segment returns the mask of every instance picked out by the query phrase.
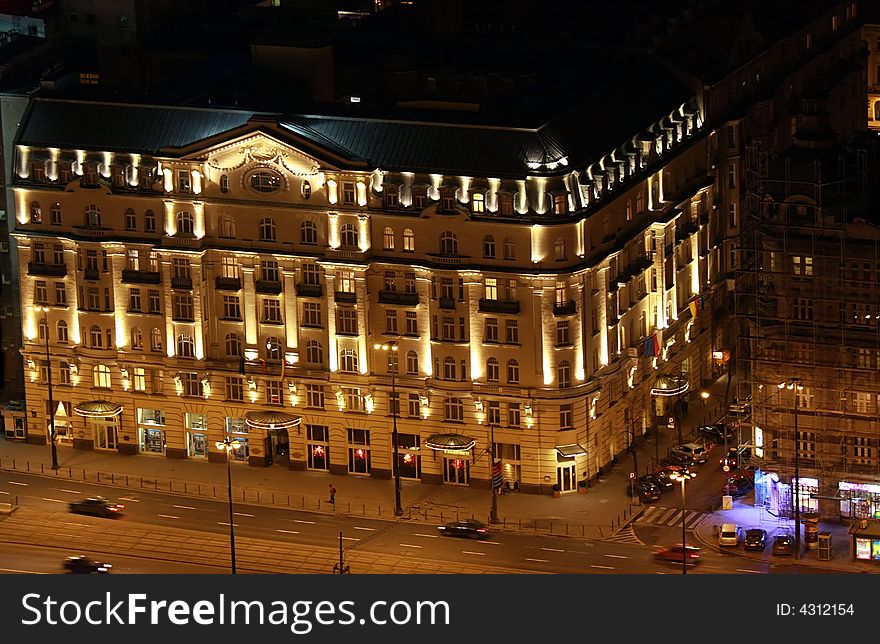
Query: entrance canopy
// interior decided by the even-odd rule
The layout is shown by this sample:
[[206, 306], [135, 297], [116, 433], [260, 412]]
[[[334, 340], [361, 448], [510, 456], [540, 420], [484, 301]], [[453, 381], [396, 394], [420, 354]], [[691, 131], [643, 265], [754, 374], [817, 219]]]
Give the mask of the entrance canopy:
[[560, 456], [567, 457], [572, 457], [587, 454], [587, 449], [577, 443], [567, 445], [557, 446], [556, 449]]
[[689, 386], [688, 380], [686, 376], [681, 373], [676, 375], [662, 375], [656, 379], [654, 386], [651, 390], [651, 394], [655, 396], [674, 396], [682, 394], [688, 390]]
[[453, 451], [466, 451], [472, 449], [476, 443], [475, 439], [461, 434], [447, 433], [437, 433], [428, 437], [424, 443], [425, 446], [433, 450], [448, 452]]
[[281, 412], [267, 411], [255, 411], [245, 413], [245, 421], [248, 426], [257, 429], [262, 429], [266, 430], [275, 429], [286, 429], [299, 426], [301, 422], [301, 416]]
[[112, 402], [101, 400], [95, 400], [77, 404], [73, 409], [74, 413], [79, 416], [96, 418], [103, 417], [114, 417], [122, 414], [122, 406]]

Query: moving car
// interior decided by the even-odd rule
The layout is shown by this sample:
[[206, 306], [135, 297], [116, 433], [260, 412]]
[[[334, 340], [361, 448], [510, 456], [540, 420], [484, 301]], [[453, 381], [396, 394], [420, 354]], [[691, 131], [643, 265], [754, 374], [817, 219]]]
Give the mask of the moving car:
[[[665, 547], [659, 547], [655, 552], [655, 557], [661, 560], [665, 561], [681, 563], [683, 558], [683, 547], [681, 543], [676, 545]], [[690, 546], [684, 546], [686, 563], [692, 565], [698, 563], [702, 553], [700, 547]]]
[[650, 502], [659, 500], [661, 492], [657, 484], [648, 480], [640, 479], [640, 480], [628, 482], [626, 490], [627, 495], [631, 497], [638, 496], [644, 501]]
[[763, 551], [766, 545], [767, 534], [766, 530], [758, 528], [751, 528], [746, 530], [744, 540], [744, 550]]
[[681, 454], [670, 454], [663, 462], [668, 465], [672, 466], [676, 466], [683, 469], [683, 470], [690, 471], [694, 470], [700, 464], [693, 457]]
[[661, 492], [665, 491], [673, 487], [674, 481], [670, 478], [671, 474], [664, 471], [645, 475], [639, 478], [640, 481], [644, 481], [652, 483], [659, 488]]
[[735, 415], [744, 415], [749, 413], [751, 400], [751, 394], [743, 399], [738, 399], [734, 398], [728, 408], [728, 413]]
[[715, 423], [713, 424], [705, 425], [698, 427], [698, 434], [703, 437], [720, 442], [723, 442], [725, 435], [729, 441], [735, 436], [734, 430], [728, 425], [724, 423]]
[[69, 503], [69, 508], [71, 512], [96, 516], [116, 518], [120, 516], [125, 504], [114, 503], [103, 497], [88, 497], [83, 499]]
[[487, 538], [489, 535], [486, 525], [480, 521], [473, 519], [465, 519], [447, 523], [438, 527], [438, 531], [448, 536], [461, 537], [480, 539]]
[[687, 443], [671, 449], [671, 453], [672, 455], [688, 457], [699, 463], [705, 462], [708, 458], [708, 452], [705, 447], [697, 443]]
[[795, 550], [795, 544], [794, 535], [777, 535], [774, 539], [772, 547], [772, 555], [793, 555]]
[[722, 494], [729, 495], [735, 498], [746, 496], [753, 488], [753, 483], [749, 478], [739, 477], [730, 477], [724, 485], [722, 489]]
[[735, 547], [739, 545], [741, 533], [741, 527], [732, 523], [722, 523], [719, 533], [719, 546], [726, 547]]
[[112, 564], [97, 561], [84, 555], [76, 555], [67, 557], [62, 564], [62, 566], [67, 574], [109, 574]]
[[657, 469], [655, 473], [659, 474], [663, 474], [667, 477], [671, 477], [672, 473], [678, 473], [682, 475], [688, 475], [690, 470], [686, 467], [681, 465], [673, 465], [669, 464], [661, 467]]

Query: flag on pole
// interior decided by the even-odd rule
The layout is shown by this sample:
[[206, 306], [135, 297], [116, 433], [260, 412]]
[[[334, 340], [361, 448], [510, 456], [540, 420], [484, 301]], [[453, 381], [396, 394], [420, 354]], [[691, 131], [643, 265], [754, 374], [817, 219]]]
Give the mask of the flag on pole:
[[661, 344], [660, 331], [653, 336], [654, 344], [654, 351], [653, 356], [656, 357], [661, 355]]
[[689, 303], [690, 312], [693, 318], [696, 318], [699, 312], [699, 304], [698, 300], [694, 300]]
[[492, 479], [493, 489], [500, 489], [503, 485], [503, 479], [502, 472], [501, 463], [500, 459], [494, 461], [492, 471]]
[[654, 357], [654, 337], [653, 335], [645, 339], [643, 353], [644, 357]]

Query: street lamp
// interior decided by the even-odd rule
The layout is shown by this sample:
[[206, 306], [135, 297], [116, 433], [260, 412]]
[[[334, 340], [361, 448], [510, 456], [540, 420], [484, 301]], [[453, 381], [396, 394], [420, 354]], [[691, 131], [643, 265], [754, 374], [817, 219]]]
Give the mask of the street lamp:
[[[798, 404], [797, 393], [795, 393], [793, 407], [794, 435], [794, 481], [793, 490], [795, 525], [795, 559], [800, 559], [800, 492], [799, 469], [799, 456], [798, 409]], [[804, 389], [800, 378], [793, 377], [786, 380], [777, 386], [781, 389], [786, 388], [790, 390], [794, 390], [796, 386], [798, 392]]]
[[232, 453], [241, 445], [227, 436], [224, 440], [216, 443], [218, 450], [222, 451], [226, 454], [227, 468], [228, 492], [229, 514], [230, 549], [231, 557], [231, 570], [232, 574], [236, 574], [235, 546], [232, 496], [231, 475], [231, 463]]
[[631, 450], [633, 458], [633, 468], [636, 477], [638, 477], [637, 456], [637, 451], [635, 441], [636, 436], [635, 433], [635, 417], [632, 404], [631, 403], [629, 410], [630, 421], [629, 426], [626, 430], [630, 437], [630, 442], [629, 449]]
[[45, 306], [36, 306], [35, 309], [43, 313], [42, 325], [45, 336], [45, 348], [47, 368], [48, 400], [50, 431], [50, 438], [52, 465], [53, 470], [59, 470], [57, 454], [55, 420], [55, 412], [53, 396], [53, 388], [49, 338], [50, 330], [47, 315], [49, 308]]
[[378, 350], [389, 351], [389, 367], [391, 372], [392, 402], [391, 406], [393, 427], [392, 432], [392, 467], [395, 489], [395, 515], [400, 517], [403, 513], [401, 502], [401, 491], [398, 450], [397, 411], [398, 401], [396, 391], [396, 379], [398, 343], [396, 340], [390, 340], [383, 343], [374, 345], [374, 349]]
[[696, 473], [684, 471], [676, 471], [671, 474], [670, 479], [681, 482], [681, 516], [682, 538], [682, 574], [687, 574], [687, 557], [686, 534], [685, 514], [686, 510], [686, 505], [685, 486], [686, 482], [696, 477]]
[[490, 516], [490, 523], [497, 524], [499, 521], [497, 511], [497, 495], [500, 490], [496, 490], [494, 477], [495, 465], [495, 450], [494, 431], [495, 425], [489, 422], [490, 434], [490, 444], [489, 448], [490, 460], [490, 491], [491, 495]]

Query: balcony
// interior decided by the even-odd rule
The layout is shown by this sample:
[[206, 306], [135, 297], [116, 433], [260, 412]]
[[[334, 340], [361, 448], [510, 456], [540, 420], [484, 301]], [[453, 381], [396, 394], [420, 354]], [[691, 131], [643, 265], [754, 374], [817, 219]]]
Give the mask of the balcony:
[[255, 289], [257, 293], [279, 295], [282, 291], [282, 284], [280, 281], [272, 280], [257, 280], [255, 283]]
[[479, 310], [482, 312], [487, 312], [507, 314], [518, 314], [520, 311], [520, 302], [517, 300], [494, 300], [483, 298], [479, 299]]
[[84, 271], [84, 279], [91, 281], [96, 281], [100, 279], [100, 275], [97, 268], [85, 268]]
[[63, 277], [67, 275], [67, 269], [66, 264], [48, 264], [40, 262], [32, 262], [34, 261], [28, 263], [28, 274], [38, 276]]
[[192, 290], [193, 287], [191, 278], [183, 277], [172, 277], [171, 281], [171, 285], [172, 289], [188, 290]]
[[125, 283], [150, 284], [160, 284], [161, 280], [161, 275], [159, 271], [122, 270], [122, 282]]
[[111, 229], [102, 227], [82, 226], [73, 226], [75, 233], [76, 234], [83, 237], [96, 238], [101, 238], [111, 233]]
[[319, 284], [297, 283], [296, 286], [296, 294], [301, 297], [323, 297], [323, 286]]
[[357, 297], [356, 293], [350, 292], [344, 292], [336, 291], [334, 294], [334, 299], [336, 302], [351, 303], [357, 303]]
[[444, 309], [453, 310], [456, 308], [456, 304], [454, 298], [450, 297], [439, 297], [439, 308]]
[[201, 244], [201, 240], [196, 238], [193, 236], [185, 237], [187, 236], [164, 236], [161, 241], [162, 246], [169, 247], [192, 248], [198, 248]]
[[554, 315], [559, 316], [575, 314], [577, 311], [576, 301], [572, 300], [562, 303], [555, 303], [553, 311]]
[[416, 306], [419, 302], [419, 297], [417, 293], [409, 293], [384, 290], [379, 290], [379, 303], [408, 306]]
[[241, 279], [237, 277], [215, 277], [215, 288], [218, 290], [237, 291], [241, 290]]

